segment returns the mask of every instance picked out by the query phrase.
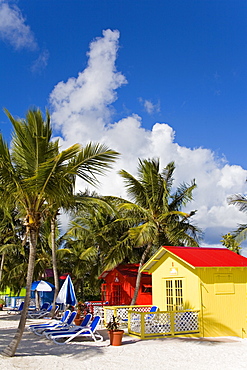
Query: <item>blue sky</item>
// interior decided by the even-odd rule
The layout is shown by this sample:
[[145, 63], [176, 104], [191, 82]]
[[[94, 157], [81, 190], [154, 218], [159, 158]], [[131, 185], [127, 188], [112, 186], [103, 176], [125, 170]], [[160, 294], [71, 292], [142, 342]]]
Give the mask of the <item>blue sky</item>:
[[[227, 204], [226, 199], [229, 194], [246, 191], [245, 180], [247, 176], [246, 150], [247, 86], [246, 62], [247, 58], [247, 2], [243, 0], [176, 0], [172, 1], [142, 0], [86, 0], [24, 0], [14, 1], [0, 0], [0, 129], [6, 139], [10, 139], [11, 126], [1, 108], [6, 107], [14, 116], [24, 117], [26, 110], [34, 106], [51, 111], [57, 134], [63, 136], [63, 145], [70, 144], [78, 140], [83, 143], [87, 140], [105, 141], [123, 154], [119, 166], [133, 172], [139, 157], [159, 156], [163, 165], [174, 159], [177, 165], [177, 182], [197, 179], [198, 185], [194, 208], [198, 209], [197, 223], [205, 230], [207, 243], [216, 243], [225, 232], [233, 230], [239, 222], [245, 222], [244, 216]], [[115, 191], [120, 196], [122, 184], [112, 175], [110, 183], [103, 183], [103, 189], [114, 190], [111, 186], [114, 177]], [[120, 135], [124, 144], [117, 141]], [[107, 59], [104, 53], [109, 53]]]

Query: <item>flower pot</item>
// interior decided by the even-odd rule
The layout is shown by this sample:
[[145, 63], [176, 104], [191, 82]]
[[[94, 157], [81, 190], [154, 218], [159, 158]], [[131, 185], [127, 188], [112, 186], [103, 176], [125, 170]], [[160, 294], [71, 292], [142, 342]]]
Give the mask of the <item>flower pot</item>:
[[74, 321], [75, 325], [80, 326], [83, 320], [83, 318], [78, 318], [76, 319], [75, 317]]
[[120, 346], [122, 342], [122, 338], [123, 336], [124, 330], [112, 330], [110, 331], [109, 329], [108, 333], [110, 341], [110, 345], [116, 346]]

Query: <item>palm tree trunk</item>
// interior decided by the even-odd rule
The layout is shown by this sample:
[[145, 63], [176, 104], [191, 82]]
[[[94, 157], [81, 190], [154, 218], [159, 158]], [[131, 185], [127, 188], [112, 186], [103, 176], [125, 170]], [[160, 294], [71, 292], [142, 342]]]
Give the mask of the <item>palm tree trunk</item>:
[[80, 284], [81, 298], [84, 303], [85, 296], [84, 298], [84, 280], [83, 277], [80, 281]]
[[37, 230], [32, 230], [31, 228], [30, 233], [30, 245], [29, 258], [27, 276], [26, 290], [26, 294], [24, 304], [19, 323], [16, 333], [14, 337], [8, 346], [3, 350], [2, 355], [8, 357], [12, 357], [14, 356], [24, 331], [27, 317], [28, 309], [30, 301], [31, 287], [32, 282], [35, 263], [36, 252], [37, 240]]
[[55, 309], [55, 304], [59, 289], [59, 281], [57, 268], [56, 249], [56, 216], [53, 216], [51, 220], [51, 234], [52, 254], [52, 263], [53, 267], [54, 283], [55, 287], [53, 303], [53, 307], [51, 312], [51, 316], [53, 317]]
[[0, 271], [0, 282], [2, 279], [3, 269], [4, 265], [5, 253], [4, 251], [2, 254], [1, 262]]
[[132, 297], [131, 305], [135, 305], [139, 290], [141, 281], [141, 269], [145, 261], [146, 257], [148, 254], [151, 248], [152, 244], [148, 244], [148, 245], [144, 251], [141, 258], [139, 265], [136, 281], [136, 284], [133, 299]]

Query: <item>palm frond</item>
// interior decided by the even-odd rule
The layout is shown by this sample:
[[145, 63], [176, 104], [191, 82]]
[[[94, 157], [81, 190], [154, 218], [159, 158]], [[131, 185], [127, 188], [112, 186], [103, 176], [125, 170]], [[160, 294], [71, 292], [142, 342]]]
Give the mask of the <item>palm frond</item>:
[[161, 174], [165, 184], [167, 189], [169, 193], [170, 192], [173, 184], [173, 176], [175, 169], [175, 162], [173, 161], [169, 163], [168, 164], [162, 171]]
[[101, 175], [105, 173], [105, 171], [111, 168], [113, 163], [119, 155], [119, 153], [110, 149], [106, 146], [98, 143], [94, 144], [90, 143], [83, 148], [81, 150], [75, 158], [69, 163], [68, 167], [68, 171], [73, 174], [77, 174], [81, 178], [90, 184], [95, 185], [98, 181], [95, 175]]
[[151, 243], [151, 244], [155, 244], [157, 239], [157, 229], [156, 225], [152, 222], [147, 222], [145, 223], [129, 229], [129, 236], [132, 242], [134, 247], [138, 248], [148, 244]]
[[189, 185], [185, 183], [181, 184], [177, 189], [175, 193], [172, 197], [172, 201], [170, 205], [170, 209], [174, 209], [178, 210], [179, 209], [183, 206], [186, 206], [188, 202], [189, 202], [194, 199], [193, 198], [192, 193], [196, 186], [195, 180], [193, 180], [190, 185]]
[[247, 211], [247, 197], [243, 195], [239, 194], [235, 194], [228, 197], [228, 203], [231, 204], [236, 205], [240, 211], [245, 212]]
[[237, 227], [239, 228], [232, 233], [232, 234], [238, 244], [241, 244], [245, 239], [246, 241], [247, 235], [247, 224], [241, 224]]
[[130, 197], [130, 199], [135, 201], [139, 204], [141, 204], [146, 203], [147, 199], [146, 199], [144, 186], [133, 176], [126, 171], [124, 170], [119, 171], [119, 173], [122, 177], [123, 177], [128, 196]]

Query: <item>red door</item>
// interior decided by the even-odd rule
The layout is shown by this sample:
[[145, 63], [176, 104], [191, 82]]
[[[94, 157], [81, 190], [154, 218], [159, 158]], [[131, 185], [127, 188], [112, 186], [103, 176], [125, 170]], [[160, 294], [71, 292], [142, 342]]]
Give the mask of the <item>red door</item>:
[[121, 303], [121, 285], [119, 284], [112, 284], [111, 301], [110, 305], [120, 305]]
[[102, 284], [101, 287], [101, 300], [104, 302], [108, 301], [107, 286], [107, 284]]

